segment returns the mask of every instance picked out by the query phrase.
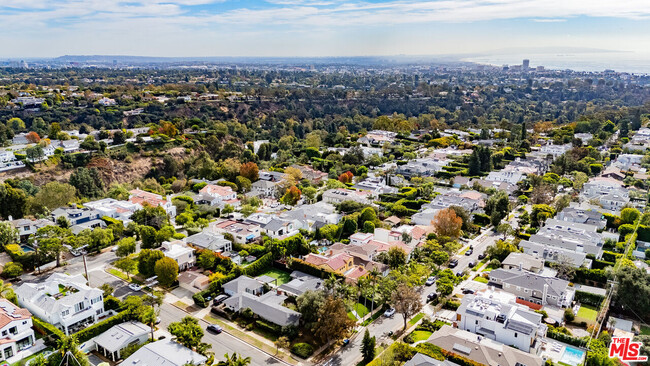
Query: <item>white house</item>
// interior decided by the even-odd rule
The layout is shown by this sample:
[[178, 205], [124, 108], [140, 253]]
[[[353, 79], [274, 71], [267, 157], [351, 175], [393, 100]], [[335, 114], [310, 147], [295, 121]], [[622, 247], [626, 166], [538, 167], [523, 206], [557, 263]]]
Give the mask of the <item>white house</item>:
[[551, 155], [555, 158], [563, 154], [572, 148], [572, 144], [568, 143], [570, 144], [558, 145], [547, 145], [543, 146], [540, 148], [540, 152], [547, 155]]
[[94, 339], [96, 351], [115, 362], [121, 358], [121, 351], [125, 348], [132, 345], [145, 343], [148, 339], [150, 331], [150, 327], [142, 323], [133, 321], [115, 325]]
[[459, 328], [516, 348], [523, 351], [535, 354], [541, 344], [538, 339], [545, 336], [547, 328], [542, 322], [542, 315], [523, 305], [517, 304], [515, 295], [501, 291], [494, 291], [489, 289], [464, 296], [461, 305], [457, 310], [457, 323]]
[[340, 203], [346, 201], [353, 201], [364, 204], [370, 204], [371, 202], [370, 197], [372, 197], [372, 193], [368, 191], [358, 191], [342, 188], [337, 188], [328, 190], [323, 193], [323, 201], [333, 204]]
[[169, 339], [164, 339], [144, 345], [121, 363], [121, 365], [128, 366], [170, 366], [201, 365], [208, 361], [206, 357]]
[[97, 211], [101, 214], [101, 217], [106, 216], [123, 221], [125, 224], [130, 221], [130, 218], [133, 213], [141, 208], [141, 206], [127, 201], [122, 201], [111, 198], [107, 198], [84, 203], [85, 207], [91, 208]]
[[160, 195], [154, 193], [148, 192], [138, 189], [134, 189], [129, 192], [130, 196], [129, 198], [129, 202], [143, 206], [145, 203], [153, 207], [160, 206], [172, 217], [176, 217], [176, 207], [172, 204], [171, 199], [172, 198], [168, 196], [166, 200]]
[[174, 260], [178, 263], [179, 270], [182, 271], [194, 266], [196, 263], [196, 257], [194, 254], [194, 250], [186, 245], [182, 240], [178, 240], [171, 242], [167, 241], [162, 243], [160, 250], [164, 253], [165, 256], [170, 258]]
[[251, 185], [251, 193], [257, 196], [262, 197], [274, 197], [277, 189], [278, 182], [260, 179]]
[[231, 187], [218, 185], [208, 184], [200, 190], [197, 202], [204, 201], [209, 202], [211, 206], [223, 207], [227, 204], [235, 206], [239, 206], [239, 201], [237, 198], [237, 194]]
[[493, 182], [505, 182], [511, 184], [515, 184], [520, 181], [524, 178], [526, 174], [518, 171], [494, 171], [489, 173], [485, 180]]
[[95, 323], [104, 313], [103, 294], [101, 290], [89, 287], [85, 278], [82, 274], [73, 276], [60, 273], [54, 273], [42, 283], [24, 283], [15, 290], [19, 303], [27, 309], [34, 315], [60, 329], [68, 335]]
[[18, 354], [23, 350], [34, 345], [36, 339], [32, 327], [31, 313], [26, 309], [19, 307], [5, 299], [0, 299], [0, 360], [6, 360]]
[[100, 105], [105, 106], [113, 106], [117, 104], [115, 100], [110, 98], [104, 97], [100, 99], [99, 98], [98, 102]]

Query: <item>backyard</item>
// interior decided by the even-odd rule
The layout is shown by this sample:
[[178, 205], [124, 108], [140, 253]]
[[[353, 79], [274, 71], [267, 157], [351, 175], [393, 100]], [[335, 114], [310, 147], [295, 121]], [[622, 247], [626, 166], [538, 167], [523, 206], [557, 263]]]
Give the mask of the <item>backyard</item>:
[[355, 303], [352, 308], [348, 313], [348, 317], [356, 322], [357, 318], [353, 315], [352, 311], [355, 310], [359, 318], [360, 319], [367, 315], [370, 311], [366, 306], [360, 303]]
[[587, 321], [588, 322], [593, 322], [596, 320], [598, 313], [598, 309], [592, 306], [582, 304], [580, 307], [577, 314], [577, 318], [583, 319]]
[[283, 285], [291, 280], [290, 274], [286, 272], [282, 271], [278, 269], [273, 268], [261, 274], [263, 275], [262, 276], [266, 275], [267, 276], [277, 279], [277, 286]]

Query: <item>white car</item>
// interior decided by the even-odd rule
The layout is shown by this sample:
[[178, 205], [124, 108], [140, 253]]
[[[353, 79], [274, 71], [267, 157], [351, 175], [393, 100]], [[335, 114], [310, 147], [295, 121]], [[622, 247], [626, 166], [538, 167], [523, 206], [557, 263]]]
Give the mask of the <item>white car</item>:
[[141, 291], [142, 289], [143, 288], [139, 285], [134, 283], [132, 283], [128, 285], [129, 288], [134, 291]]
[[394, 315], [396, 310], [394, 308], [390, 308], [388, 309], [384, 312], [384, 316], [387, 317], [392, 317]]

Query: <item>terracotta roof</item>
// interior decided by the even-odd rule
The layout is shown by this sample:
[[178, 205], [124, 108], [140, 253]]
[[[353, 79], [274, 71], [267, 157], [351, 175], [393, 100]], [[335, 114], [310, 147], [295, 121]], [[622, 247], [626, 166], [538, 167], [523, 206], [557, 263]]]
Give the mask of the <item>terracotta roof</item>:
[[209, 184], [211, 185], [207, 185], [199, 191], [201, 192], [199, 193], [206, 193], [211, 195], [215, 195], [224, 196], [231, 195], [235, 193], [232, 189], [231, 187], [215, 185]]

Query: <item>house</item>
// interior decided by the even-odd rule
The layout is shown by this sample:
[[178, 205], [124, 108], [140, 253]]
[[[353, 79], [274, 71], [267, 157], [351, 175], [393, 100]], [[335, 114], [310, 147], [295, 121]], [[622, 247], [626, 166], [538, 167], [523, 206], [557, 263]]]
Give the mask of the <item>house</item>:
[[101, 221], [102, 214], [98, 211], [91, 208], [78, 208], [74, 206], [58, 208], [52, 211], [51, 215], [52, 221], [56, 222], [57, 218], [62, 217], [66, 218], [70, 223], [71, 226], [79, 225], [84, 223]]
[[318, 228], [322, 227], [328, 224], [338, 224], [343, 216], [336, 212], [336, 208], [331, 204], [321, 201], [314, 204], [309, 204], [296, 207], [289, 211], [285, 211], [278, 216], [287, 220], [292, 220], [296, 229], [303, 229], [311, 232]]
[[18, 354], [22, 351], [34, 345], [36, 340], [32, 326], [31, 314], [28, 310], [17, 306], [8, 300], [4, 299], [0, 299], [0, 360], [6, 360]]
[[518, 299], [541, 305], [551, 305], [561, 307], [566, 307], [570, 306], [575, 294], [575, 290], [570, 286], [568, 281], [552, 277], [547, 277], [522, 270], [514, 269], [495, 269], [489, 273], [489, 278], [490, 284], [493, 284], [501, 288], [505, 291], [516, 295]]
[[489, 173], [485, 180], [492, 182], [503, 182], [515, 185], [517, 183], [525, 178], [526, 174], [518, 171], [509, 171], [504, 170], [500, 171], [494, 171]]
[[574, 139], [579, 139], [581, 140], [583, 145], [588, 145], [590, 140], [594, 137], [593, 136], [591, 133], [575, 133], [574, 135]]
[[544, 260], [550, 262], [562, 262], [570, 264], [577, 268], [583, 266], [587, 268], [591, 268], [591, 260], [587, 259], [587, 254], [583, 252], [577, 252], [573, 250], [555, 246], [525, 240], [520, 242], [519, 246], [522, 248], [524, 253]]
[[357, 232], [357, 233], [351, 235], [349, 239], [350, 239], [350, 244], [355, 245], [363, 245], [368, 243], [374, 238], [374, 234], [370, 233]]
[[27, 134], [25, 133], [19, 133], [21, 134], [16, 134], [12, 139], [12, 145], [26, 145], [30, 143], [28, 139], [27, 138]]
[[273, 217], [267, 224], [262, 227], [263, 231], [269, 236], [275, 239], [282, 239], [298, 234], [299, 230], [295, 228], [293, 222], [289, 220], [285, 220], [280, 218]]
[[106, 331], [102, 333], [94, 339], [96, 351], [106, 357], [115, 362], [122, 358], [121, 353], [126, 347], [137, 344], [142, 344], [147, 341], [151, 330], [149, 326], [139, 322], [133, 321], [115, 325]]
[[101, 290], [89, 287], [85, 278], [82, 274], [73, 276], [60, 273], [54, 273], [43, 282], [35, 283], [24, 283], [15, 290], [19, 303], [34, 315], [60, 329], [68, 335], [95, 323], [104, 313], [103, 294]]
[[98, 211], [101, 217], [107, 216], [121, 221], [125, 224], [131, 221], [130, 218], [133, 213], [141, 208], [141, 206], [127, 201], [123, 201], [110, 198], [107, 198], [94, 201], [84, 203], [85, 207]]
[[503, 268], [506, 269], [519, 269], [519, 268], [535, 273], [540, 273], [544, 268], [544, 261], [536, 256], [518, 252], [511, 252], [501, 263]]
[[358, 191], [349, 189], [341, 188], [337, 188], [328, 190], [323, 193], [323, 200], [327, 203], [335, 204], [340, 203], [346, 201], [353, 201], [358, 203], [367, 204], [371, 204], [371, 192], [365, 191]]
[[257, 316], [265, 320], [281, 326], [294, 326], [298, 324], [301, 314], [282, 305], [288, 297], [276, 291], [271, 291], [267, 293], [263, 294], [264, 288], [261, 282], [246, 276], [240, 276], [240, 277], [225, 284], [223, 287], [225, 293], [231, 296], [223, 302], [225, 307], [233, 311], [238, 312], [248, 308]]
[[134, 189], [129, 192], [129, 202], [142, 206], [146, 204], [152, 207], [161, 206], [166, 212], [172, 218], [176, 216], [176, 208], [171, 201], [171, 197], [167, 197], [167, 199], [163, 199], [161, 195], [149, 192], [144, 191], [139, 189]]
[[602, 257], [603, 247], [603, 237], [596, 226], [565, 221], [554, 219], [548, 219], [543, 227], [535, 234], [530, 237], [528, 241], [545, 245], [562, 248], [580, 253], [592, 254], [597, 258]]
[[522, 351], [536, 354], [541, 345], [540, 338], [545, 337], [547, 328], [542, 321], [543, 315], [531, 310], [526, 306], [517, 303], [515, 295], [505, 292], [488, 289], [474, 294], [469, 294], [463, 297], [461, 305], [457, 310], [457, 324], [459, 328], [489, 339], [514, 347]]
[[540, 149], [540, 153], [547, 155], [551, 155], [555, 158], [556, 158], [570, 150], [572, 148], [572, 144], [568, 143], [570, 144], [558, 145], [546, 145], [541, 147]]
[[75, 152], [80, 150], [80, 141], [77, 139], [72, 139], [68, 140], [65, 140], [59, 141], [57, 145], [53, 146], [55, 148], [61, 148], [66, 154]]
[[230, 187], [211, 184], [208, 184], [199, 191], [199, 195], [197, 201], [199, 203], [210, 202], [208, 203], [212, 206], [224, 207], [227, 203], [233, 206], [239, 206], [240, 202], [237, 198], [237, 193]]
[[577, 207], [570, 207], [572, 206], [564, 208], [562, 211], [560, 211], [556, 217], [559, 220], [575, 223], [583, 224], [592, 225], [599, 229], [603, 229], [606, 225], [606, 220], [601, 212], [594, 210], [588, 210]]
[[424, 158], [410, 161], [403, 165], [399, 165], [397, 168], [396, 173], [408, 177], [418, 176], [427, 177], [433, 176], [437, 172], [443, 170], [443, 167], [449, 164], [451, 160], [445, 158], [441, 159], [437, 158]]
[[226, 239], [222, 234], [209, 231], [210, 230], [205, 230], [201, 232], [191, 236], [187, 237], [185, 241], [186, 243], [199, 249], [205, 249], [220, 253], [225, 252], [230, 252], [232, 249], [232, 242]]
[[270, 197], [274, 197], [277, 191], [277, 187], [278, 181], [266, 180], [261, 179], [251, 184], [251, 194], [261, 197], [266, 198]]
[[621, 169], [615, 166], [611, 165], [610, 164], [601, 174], [601, 176], [604, 177], [615, 179], [621, 181], [625, 180], [625, 175], [621, 170]]
[[100, 105], [105, 106], [113, 106], [117, 104], [115, 100], [110, 98], [104, 97], [100, 99], [99, 98], [98, 102]]
[[252, 242], [259, 239], [261, 236], [261, 229], [260, 225], [248, 222], [231, 220], [220, 220], [222, 221], [210, 222], [209, 227], [210, 231], [222, 234], [230, 234], [234, 239], [235, 243], [244, 244]]
[[176, 240], [171, 242], [167, 241], [163, 242], [159, 250], [163, 252], [165, 256], [170, 258], [174, 260], [178, 263], [179, 269], [181, 271], [188, 269], [196, 264], [196, 257], [194, 254], [194, 250], [186, 245], [182, 240]]
[[315, 291], [319, 290], [322, 286], [323, 280], [317, 277], [298, 271], [293, 271], [291, 274], [291, 280], [288, 282], [279, 286], [278, 290], [283, 292], [285, 295], [297, 297], [308, 291]]
[[8, 221], [18, 232], [21, 242], [26, 241], [30, 235], [34, 234], [39, 229], [46, 226], [55, 225], [53, 221], [45, 219], [32, 219], [21, 219]]
[[383, 222], [386, 224], [387, 224], [392, 227], [399, 225], [401, 223], [401, 219], [399, 217], [395, 216], [391, 216], [383, 220]]
[[303, 178], [309, 180], [311, 184], [315, 184], [317, 185], [327, 180], [329, 175], [327, 173], [316, 170], [309, 166], [303, 165], [294, 164], [290, 166], [301, 171]]
[[287, 174], [279, 172], [261, 170], [263, 171], [259, 171], [259, 179], [268, 181], [279, 182], [283, 180], [287, 175]]
[[329, 257], [324, 255], [311, 253], [307, 254], [304, 258], [305, 262], [332, 272], [337, 272], [343, 274], [351, 269], [355, 268], [353, 257], [346, 253], [342, 252], [337, 254], [336, 254]]
[[13, 151], [4, 150], [0, 150], [0, 172], [15, 169], [23, 168], [25, 165], [23, 161], [17, 159]]
[[372, 196], [378, 196], [381, 194], [395, 194], [399, 191], [397, 188], [384, 184], [384, 178], [378, 177], [369, 177], [364, 180], [355, 184], [354, 188], [361, 190], [366, 190], [372, 192]]
[[450, 361], [446, 360], [441, 361], [425, 355], [421, 353], [416, 353], [411, 360], [406, 362], [403, 366], [461, 366], [457, 364]]
[[540, 366], [544, 365], [544, 360], [540, 357], [514, 348], [487, 338], [479, 336], [470, 332], [454, 328], [448, 325], [444, 325], [441, 329], [433, 333], [427, 342], [437, 346], [445, 350], [483, 365], [516, 366]]
[[169, 339], [164, 339], [144, 345], [120, 364], [124, 366], [172, 366], [201, 365], [207, 361], [206, 357]]
[[377, 130], [370, 131], [364, 136], [358, 139], [357, 142], [368, 145], [373, 144], [383, 144], [387, 142], [390, 143], [394, 142], [397, 135], [397, 133], [391, 131]]

